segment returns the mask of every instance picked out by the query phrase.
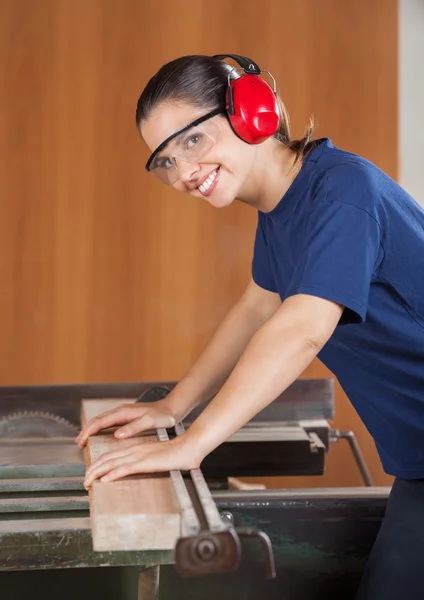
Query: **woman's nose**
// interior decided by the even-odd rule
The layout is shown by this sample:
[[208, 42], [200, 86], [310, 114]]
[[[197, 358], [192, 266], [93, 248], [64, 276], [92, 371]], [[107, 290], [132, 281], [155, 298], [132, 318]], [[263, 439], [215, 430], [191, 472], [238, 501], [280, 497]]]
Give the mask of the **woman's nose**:
[[180, 159], [174, 158], [177, 167], [181, 182], [188, 183], [196, 180], [196, 173], [200, 171], [200, 165], [197, 163], [187, 162]]

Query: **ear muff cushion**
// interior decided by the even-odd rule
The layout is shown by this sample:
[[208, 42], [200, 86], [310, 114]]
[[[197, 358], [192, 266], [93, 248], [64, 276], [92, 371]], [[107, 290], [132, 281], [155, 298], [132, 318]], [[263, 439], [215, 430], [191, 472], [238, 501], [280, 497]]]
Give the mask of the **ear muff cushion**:
[[255, 75], [244, 75], [239, 78], [231, 82], [233, 101], [233, 114], [229, 114], [231, 124], [236, 134], [245, 141], [252, 144], [257, 144], [262, 142], [276, 133], [279, 123], [279, 112], [277, 100], [271, 87], [262, 79]]

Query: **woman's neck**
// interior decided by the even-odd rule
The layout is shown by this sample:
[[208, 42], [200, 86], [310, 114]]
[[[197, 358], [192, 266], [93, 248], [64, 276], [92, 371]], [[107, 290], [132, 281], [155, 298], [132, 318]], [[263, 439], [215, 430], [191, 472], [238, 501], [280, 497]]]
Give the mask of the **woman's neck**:
[[249, 177], [238, 200], [249, 205], [262, 212], [270, 212], [282, 199], [298, 174], [302, 165], [301, 159], [295, 161], [296, 153], [274, 139], [270, 139], [255, 148], [256, 150]]

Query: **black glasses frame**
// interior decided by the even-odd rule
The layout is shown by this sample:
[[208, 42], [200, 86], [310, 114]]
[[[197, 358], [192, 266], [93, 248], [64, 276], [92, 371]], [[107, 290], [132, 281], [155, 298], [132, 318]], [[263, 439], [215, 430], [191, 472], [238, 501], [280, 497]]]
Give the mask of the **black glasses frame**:
[[202, 123], [206, 121], [219, 114], [224, 114], [224, 111], [219, 108], [214, 110], [199, 118], [185, 126], [181, 129], [174, 133], [161, 143], [153, 152], [150, 156], [145, 166], [146, 171], [151, 171], [151, 165], [156, 155], [164, 149], [170, 141], [185, 131]]

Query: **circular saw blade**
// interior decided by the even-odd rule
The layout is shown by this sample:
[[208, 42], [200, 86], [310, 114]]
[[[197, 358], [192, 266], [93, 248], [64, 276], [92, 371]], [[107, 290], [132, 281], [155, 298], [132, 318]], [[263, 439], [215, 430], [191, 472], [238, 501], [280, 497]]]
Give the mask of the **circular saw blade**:
[[0, 419], [0, 438], [41, 438], [64, 437], [71, 437], [76, 435], [79, 430], [74, 424], [58, 415], [50, 413], [35, 411], [23, 411], [9, 414]]

